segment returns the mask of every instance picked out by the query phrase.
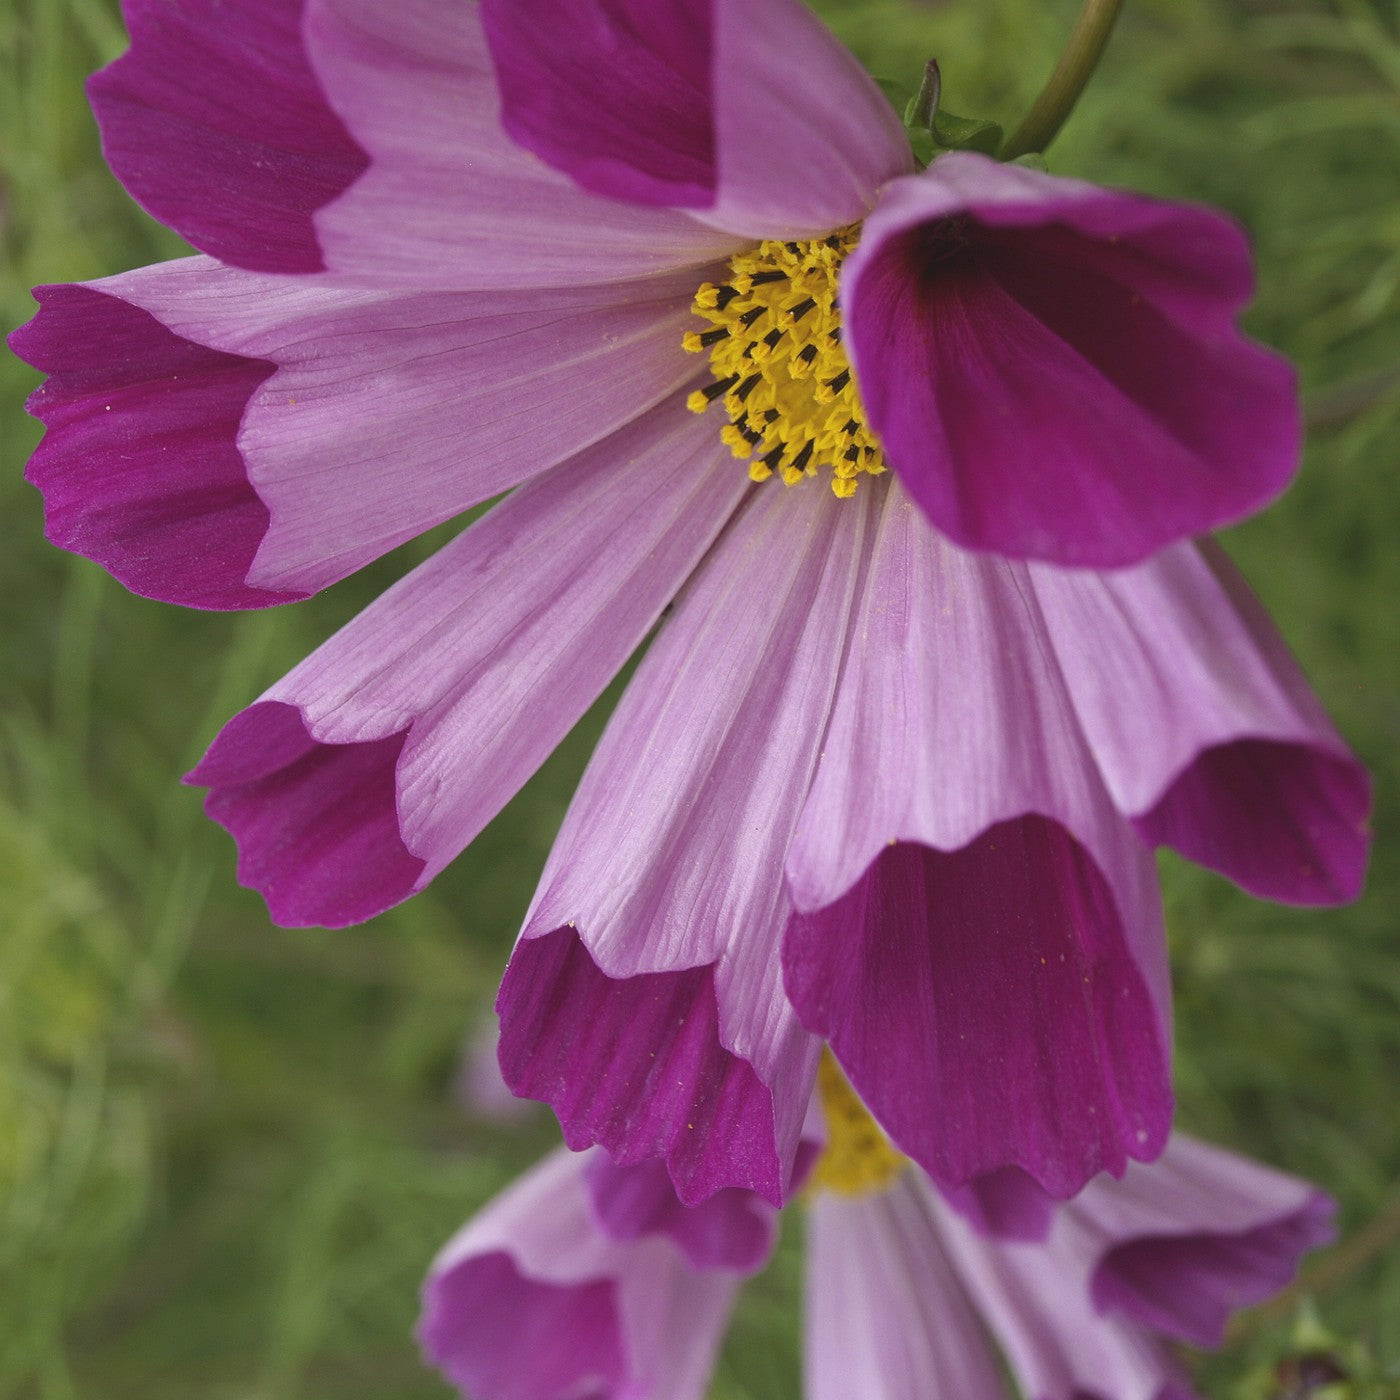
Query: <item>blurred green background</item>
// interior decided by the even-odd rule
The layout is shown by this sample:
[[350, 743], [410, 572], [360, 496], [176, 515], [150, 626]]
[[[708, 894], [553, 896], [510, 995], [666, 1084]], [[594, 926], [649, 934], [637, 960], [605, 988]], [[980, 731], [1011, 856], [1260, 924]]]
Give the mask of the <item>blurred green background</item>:
[[[20, 476], [37, 431], [19, 407], [36, 376], [0, 355], [0, 1340], [0, 1396], [118, 1400], [414, 1400], [448, 1393], [419, 1366], [411, 1337], [418, 1283], [434, 1250], [474, 1207], [553, 1139], [544, 1114], [514, 1133], [470, 1120], [450, 1092], [464, 1029], [481, 1020], [569, 792], [606, 712], [606, 700], [468, 854], [424, 895], [360, 930], [281, 932], [234, 879], [234, 848], [177, 780], [226, 718], [433, 546], [423, 541], [311, 602], [260, 616], [195, 615], [132, 597], [98, 570], [43, 543], [40, 501]], [[1052, 155], [1052, 169], [1225, 206], [1245, 222], [1257, 243], [1262, 287], [1251, 328], [1300, 363], [1312, 429], [1305, 470], [1287, 500], [1227, 540], [1378, 781], [1378, 845], [1368, 896], [1354, 908], [1321, 914], [1266, 906], [1172, 859], [1164, 863], [1178, 997], [1178, 1080], [1184, 1126], [1320, 1180], [1343, 1200], [1343, 1243], [1313, 1261], [1304, 1290], [1244, 1319], [1223, 1356], [1194, 1362], [1209, 1396], [1286, 1396], [1276, 1362], [1298, 1340], [1298, 1297], [1308, 1292], [1355, 1382], [1326, 1395], [1396, 1395], [1378, 1376], [1400, 1364], [1400, 1029], [1396, 740], [1400, 735], [1400, 332], [1400, 30], [1394, 5], [1380, 0], [1131, 0], [1102, 71]], [[91, 278], [182, 251], [126, 200], [101, 163], [81, 81], [125, 46], [112, 0], [0, 0], [0, 318], [9, 329], [30, 317], [29, 284]], [[927, 55], [940, 57], [950, 109], [1017, 121], [1073, 23], [1074, 0], [820, 0], [818, 7], [880, 77], [911, 88]], [[714, 1391], [726, 1400], [797, 1395], [798, 1219], [774, 1269], [748, 1292]]]

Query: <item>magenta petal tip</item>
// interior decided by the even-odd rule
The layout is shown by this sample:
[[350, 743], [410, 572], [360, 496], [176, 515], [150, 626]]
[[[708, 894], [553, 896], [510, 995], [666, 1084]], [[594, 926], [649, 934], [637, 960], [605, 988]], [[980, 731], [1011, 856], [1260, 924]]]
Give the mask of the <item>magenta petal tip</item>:
[[1281, 358], [1241, 336], [1234, 319], [1253, 287], [1248, 249], [1239, 229], [1215, 212], [1103, 189], [960, 152], [938, 157], [925, 173], [887, 185], [843, 276], [849, 346], [868, 415], [892, 466], [938, 530], [967, 548], [1078, 567], [1115, 568], [1136, 563], [1167, 545], [1240, 520], [1275, 498], [1294, 476], [1301, 449], [1301, 419], [1295, 373]]
[[366, 169], [367, 161], [327, 102], [310, 67], [300, 36], [302, 0], [125, 0], [124, 9], [132, 40], [129, 51], [89, 80], [88, 94], [101, 131], [106, 161], [138, 204], [197, 248], [235, 266], [274, 273], [315, 273], [325, 266], [313, 223], [314, 212], [348, 187]]
[[215, 351], [177, 335], [140, 307], [89, 286], [53, 285], [34, 289], [41, 308], [35, 318], [8, 338], [13, 353], [49, 376], [28, 400], [27, 410], [46, 425], [46, 435], [31, 460], [25, 476], [44, 495], [48, 538], [55, 544], [91, 559], [140, 596], [202, 609], [223, 610], [258, 608], [299, 600], [306, 593], [255, 589], [245, 581], [268, 526], [269, 511], [252, 486], [235, 438], [248, 401], [276, 367], [267, 361]]
[[728, 1186], [754, 1191], [774, 1206], [782, 1204], [784, 1176], [776, 1148], [772, 1094], [747, 1062], [721, 1045], [713, 968], [704, 966], [679, 971], [610, 978], [595, 962], [574, 928], [566, 927], [520, 940], [506, 970], [497, 1003], [501, 1024], [500, 1063], [507, 1084], [516, 1095], [544, 1100], [553, 1107], [571, 1149], [601, 1144], [619, 1165], [629, 1166], [654, 1156], [665, 1159], [681, 1203], [694, 1207]]
[[225, 726], [200, 763], [184, 781], [209, 789], [205, 811], [232, 834], [239, 847], [239, 882], [262, 893], [274, 922], [289, 927], [343, 927], [372, 917], [413, 894], [425, 864], [405, 847], [396, 816], [395, 771], [406, 733], [361, 743], [323, 744], [314, 739], [297, 707], [265, 700], [240, 713]]

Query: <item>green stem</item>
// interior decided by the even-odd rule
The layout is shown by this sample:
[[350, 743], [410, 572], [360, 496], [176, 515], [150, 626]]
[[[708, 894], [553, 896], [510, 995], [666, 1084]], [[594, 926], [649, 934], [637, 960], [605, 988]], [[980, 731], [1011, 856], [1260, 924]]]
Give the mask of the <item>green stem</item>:
[[1098, 63], [1122, 4], [1122, 0], [1085, 0], [1076, 26], [1057, 67], [1026, 117], [1008, 140], [1000, 154], [1002, 159], [1011, 160], [1023, 155], [1042, 152], [1054, 138], [1069, 115]]

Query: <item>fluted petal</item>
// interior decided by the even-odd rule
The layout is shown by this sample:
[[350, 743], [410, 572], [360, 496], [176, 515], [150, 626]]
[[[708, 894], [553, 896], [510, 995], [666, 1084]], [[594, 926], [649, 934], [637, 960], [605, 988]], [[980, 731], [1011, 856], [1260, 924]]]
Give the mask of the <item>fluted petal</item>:
[[910, 147], [893, 109], [855, 60], [797, 0], [565, 0], [484, 0], [482, 10], [502, 97], [502, 125], [515, 140], [584, 189], [632, 203], [689, 208], [700, 219], [745, 238], [819, 236], [859, 220], [871, 207], [880, 184], [911, 169]]
[[883, 509], [820, 766], [786, 863], [796, 915], [784, 941], [785, 984], [805, 1026], [828, 1039], [849, 1078], [897, 1144], [947, 1189], [1015, 1165], [1059, 1198], [1073, 1194], [1090, 1176], [1160, 1152], [1172, 1111], [1166, 1057], [1169, 1000], [1159, 900], [1152, 863], [1104, 790], [1057, 667], [1023, 565], [966, 553], [935, 537], [897, 484]]
[[249, 481], [235, 438], [249, 402], [277, 368], [270, 361], [217, 351], [172, 332], [150, 313], [98, 286], [50, 285], [34, 289], [41, 311], [8, 339], [14, 353], [49, 376], [26, 406], [46, 427], [45, 437], [31, 459], [25, 477], [44, 495], [47, 536], [53, 543], [98, 562], [134, 593], [188, 606], [215, 609], [256, 608], [293, 600], [305, 594], [250, 587], [247, 574], [268, 527], [269, 511]]
[[1097, 1180], [1065, 1208], [1066, 1225], [1074, 1231], [1076, 1248], [1092, 1262], [1092, 1298], [1099, 1311], [1122, 1315], [1159, 1334], [1204, 1347], [1220, 1346], [1231, 1313], [1270, 1298], [1292, 1281], [1304, 1253], [1334, 1238], [1334, 1202], [1310, 1183], [1178, 1133], [1152, 1167], [1132, 1166], [1121, 1181]]
[[501, 123], [511, 138], [587, 191], [643, 205], [673, 206], [706, 205], [713, 201], [716, 173], [712, 79], [713, 24], [709, 0], [482, 0], [481, 13], [501, 94]]
[[308, 0], [304, 34], [313, 66], [329, 100], [370, 160], [368, 170], [339, 199], [319, 211], [315, 225], [329, 271], [368, 286], [435, 289], [563, 287], [633, 278], [688, 266], [698, 267], [732, 251], [735, 240], [679, 212], [614, 200], [585, 190], [509, 138], [501, 127], [501, 96], [476, 3], [403, 0], [389, 7], [374, 0]]
[[862, 219], [874, 204], [882, 184], [912, 169], [912, 153], [898, 117], [870, 76], [799, 0], [711, 0], [714, 29], [714, 110], [717, 177], [714, 205], [695, 210], [696, 217], [746, 238], [817, 238]]
[[[781, 988], [777, 952], [789, 908], [782, 880], [782, 861], [813, 771], [846, 638], [851, 599], [863, 564], [872, 501], [838, 504], [820, 481], [789, 489], [759, 489], [722, 538], [649, 651], [598, 747], [567, 815], [502, 987], [503, 1064], [517, 1092], [544, 1093], [560, 1114], [568, 1140], [578, 1129], [561, 1096], [588, 1098], [590, 1121], [608, 1126], [604, 1143], [619, 1161], [665, 1153], [687, 1203], [724, 1185], [744, 1186], [779, 1200], [789, 1174], [815, 1066], [816, 1045], [798, 1026]], [[544, 1009], [559, 1004], [540, 983], [536, 945], [547, 939], [579, 940], [598, 972], [611, 979], [692, 976], [703, 970], [718, 1001], [720, 1046], [749, 1065], [772, 1096], [767, 1120], [739, 1134], [726, 1170], [724, 1143], [699, 1143], [686, 1126], [687, 1087], [678, 1083], [668, 1128], [656, 1122], [646, 1097], [624, 1092], [629, 1084], [651, 1082], [650, 1045], [628, 1043], [639, 1063], [617, 1058], [617, 1038], [579, 1012], [591, 1049], [574, 1052]], [[703, 1149], [713, 1161], [702, 1186], [683, 1162]], [[631, 997], [609, 999], [608, 1014], [637, 1014]], [[738, 1147], [767, 1139], [762, 1157], [741, 1159]], [[536, 1035], [549, 1035], [549, 1069]]]
[[1023, 1394], [1039, 1400], [1195, 1400], [1195, 1395], [1179, 1365], [1159, 1342], [1133, 1324], [1097, 1314], [1074, 1258], [1054, 1233], [1048, 1243], [1009, 1243], [985, 1239], [930, 1192], [930, 1209], [938, 1220], [941, 1237], [980, 1316], [1001, 1347]]
[[752, 1192], [732, 1188], [722, 1190], [694, 1207], [681, 1203], [664, 1162], [654, 1158], [629, 1166], [619, 1166], [603, 1150], [591, 1152], [584, 1176], [599, 1227], [613, 1240], [628, 1242], [654, 1236], [668, 1237], [696, 1269], [724, 1268], [748, 1274], [763, 1268], [776, 1242], [777, 1212]]
[[[171, 332], [212, 350], [274, 363], [278, 372], [248, 395], [234, 441], [248, 482], [271, 517], [248, 575], [253, 587], [316, 591], [428, 528], [542, 471], [606, 436], [684, 384], [694, 370], [681, 348], [690, 279], [653, 279], [603, 288], [453, 295], [346, 292], [309, 278], [295, 282], [226, 269], [206, 259], [190, 259], [128, 273], [92, 285], [145, 310]], [[181, 474], [170, 464], [171, 491], [178, 489]]]
[[1285, 361], [1240, 336], [1234, 321], [1253, 288], [1248, 248], [1240, 230], [1215, 212], [1104, 189], [963, 151], [938, 157], [925, 172], [887, 185], [843, 271], [842, 296], [849, 349], [868, 417], [892, 466], [938, 530], [966, 547], [1077, 566], [1118, 567], [1258, 510], [1285, 487], [1297, 466], [1301, 432], [1295, 377]]
[[1114, 799], [1149, 843], [1166, 844], [1232, 878], [1256, 895], [1307, 904], [1339, 902], [1358, 895], [1367, 861], [1370, 794], [1368, 777], [1337, 735], [1276, 629], [1222, 550], [1211, 544], [1181, 544], [1132, 569], [1097, 575], [1036, 566], [1031, 574], [1074, 702]]
[[368, 918], [423, 887], [468, 845], [571, 728], [641, 641], [721, 529], [744, 489], [742, 476], [697, 420], [670, 403], [515, 493], [376, 601], [226, 727], [189, 780], [211, 789], [207, 808], [239, 841], [241, 881], [262, 891], [279, 923], [338, 925]]
[[471, 1400], [555, 1400], [564, 1395], [595, 1400], [701, 1400], [740, 1276], [725, 1270], [695, 1271], [667, 1240], [652, 1239], [618, 1245], [596, 1228], [583, 1179], [588, 1159], [557, 1151], [484, 1208], [440, 1253], [425, 1284], [419, 1338], [428, 1356]]
[[311, 273], [324, 267], [313, 223], [314, 212], [350, 186], [368, 162], [327, 102], [308, 63], [300, 33], [302, 0], [124, 0], [123, 9], [132, 42], [128, 52], [90, 79], [88, 90], [101, 132], [105, 159], [128, 191], [152, 215], [202, 251], [237, 266], [265, 272]]
[[976, 1313], [949, 1262], [916, 1172], [908, 1169], [887, 1190], [863, 1196], [841, 1196], [819, 1191], [810, 1201], [807, 1234], [805, 1360], [805, 1396], [811, 1400], [1001, 1400], [1007, 1392]]

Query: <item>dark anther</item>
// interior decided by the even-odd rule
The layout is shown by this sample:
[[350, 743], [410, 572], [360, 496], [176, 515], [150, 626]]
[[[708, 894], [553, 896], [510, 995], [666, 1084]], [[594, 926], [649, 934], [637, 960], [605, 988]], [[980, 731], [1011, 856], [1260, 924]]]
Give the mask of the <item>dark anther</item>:
[[761, 380], [761, 375], [755, 373], [742, 381], [734, 391], [736, 397], [740, 402], [744, 402]]
[[842, 370], [833, 380], [826, 381], [826, 386], [838, 394], [844, 390], [850, 380], [850, 370]]
[[803, 447], [794, 459], [792, 465], [795, 469], [804, 470], [813, 455], [814, 447], [814, 442], [810, 439]]
[[739, 318], [739, 323], [746, 328], [750, 327], [765, 314], [766, 308], [761, 306], [752, 308]]
[[817, 348], [814, 344], [808, 344], [801, 349], [797, 354], [797, 358], [801, 359], [809, 365], [814, 361], [818, 353]]
[[815, 307], [816, 303], [814, 298], [808, 297], [803, 301], [789, 309], [789, 315], [795, 320], [799, 320]]
[[708, 402], [713, 402], [731, 389], [737, 381], [737, 374], [721, 380], [716, 381], [707, 386], [701, 391]]
[[728, 337], [730, 333], [729, 329], [725, 327], [717, 327], [700, 334], [700, 344], [704, 347], [709, 347]]
[[781, 271], [775, 270], [751, 275], [750, 280], [753, 285], [764, 285], [779, 281], [788, 280], [788, 274]]

